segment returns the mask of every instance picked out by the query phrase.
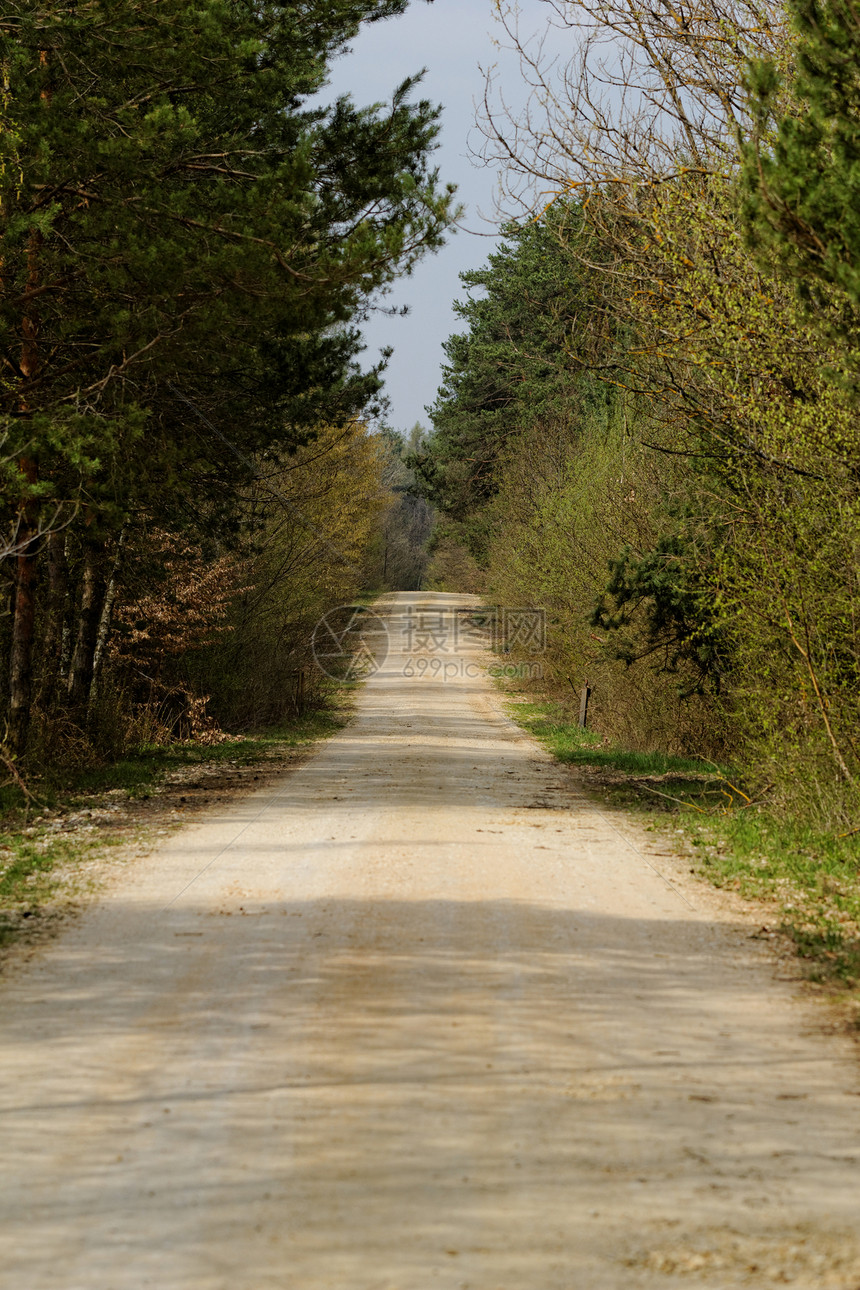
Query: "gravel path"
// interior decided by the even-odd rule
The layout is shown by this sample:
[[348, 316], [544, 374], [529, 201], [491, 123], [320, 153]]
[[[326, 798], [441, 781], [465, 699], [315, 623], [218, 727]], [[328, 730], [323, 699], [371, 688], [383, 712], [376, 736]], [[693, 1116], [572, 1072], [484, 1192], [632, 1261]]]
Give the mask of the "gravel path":
[[[860, 1287], [859, 1108], [856, 1058], [849, 1040], [821, 1033], [819, 1007], [802, 997], [743, 919], [658, 852], [661, 844], [583, 795], [575, 779], [510, 724], [471, 650], [463, 646], [444, 679], [395, 650], [362, 692], [355, 722], [299, 769], [182, 829], [3, 985], [0, 1287], [6, 1290], [624, 1290], [630, 1287]], [[395, 647], [404, 612], [469, 604], [467, 597], [401, 594], [387, 599]]]

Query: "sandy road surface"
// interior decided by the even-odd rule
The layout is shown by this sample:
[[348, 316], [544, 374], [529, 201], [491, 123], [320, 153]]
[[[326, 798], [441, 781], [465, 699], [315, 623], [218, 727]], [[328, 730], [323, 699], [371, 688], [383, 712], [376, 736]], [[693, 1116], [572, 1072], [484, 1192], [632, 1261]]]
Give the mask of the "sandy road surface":
[[[297, 772], [178, 833], [0, 991], [2, 1090], [0, 1287], [20, 1290], [619, 1290], [623, 1287], [860, 1286], [860, 1103], [854, 1056], [847, 1042], [815, 1034], [816, 1012], [779, 979], [766, 951], [692, 883], [668, 886], [647, 843], [578, 794], [574, 779], [507, 723], [487, 682], [465, 664], [445, 681], [406, 675], [397, 651], [364, 691], [355, 723]], [[393, 606], [460, 604], [455, 597], [397, 597]]]

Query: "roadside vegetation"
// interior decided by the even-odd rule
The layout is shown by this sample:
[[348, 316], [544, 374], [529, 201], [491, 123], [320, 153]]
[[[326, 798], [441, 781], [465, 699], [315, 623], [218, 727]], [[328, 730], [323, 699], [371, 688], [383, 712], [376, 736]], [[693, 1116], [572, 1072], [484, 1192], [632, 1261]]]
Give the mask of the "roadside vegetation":
[[[512, 216], [504, 241], [481, 269], [463, 275], [462, 329], [447, 342], [447, 365], [432, 415], [433, 433], [414, 459], [426, 496], [439, 508], [433, 585], [483, 591], [491, 603], [546, 610], [543, 693], [569, 718], [577, 716], [582, 687], [590, 686], [589, 725], [607, 747], [728, 766], [750, 804], [744, 818], [777, 821], [787, 837], [838, 838], [860, 828], [860, 488], [860, 230], [856, 205], [860, 112], [856, 59], [860, 30], [855, 10], [838, 0], [729, 5], [718, 0], [643, 9], [631, 0], [546, 0], [552, 40], [528, 42], [514, 7], [500, 6], [501, 21], [533, 90], [526, 116], [512, 120], [489, 86], [483, 123], [488, 158], [503, 159]], [[531, 657], [513, 641], [511, 659]]]
[[[857, 215], [860, 96], [856, 65], [860, 28], [855, 10], [838, 0], [726, 5], [717, 0], [644, 9], [630, 0], [546, 0], [552, 40], [530, 42], [513, 6], [500, 5], [500, 20], [532, 90], [527, 114], [514, 119], [488, 85], [483, 124], [487, 158], [503, 161], [511, 216], [505, 241], [481, 270], [463, 275], [462, 330], [448, 340], [444, 379], [432, 412], [433, 432], [416, 464], [439, 517], [436, 585], [452, 587], [461, 576], [498, 606], [533, 606], [547, 613], [543, 673], [519, 694], [516, 717], [616, 803], [647, 809], [655, 827], [682, 829], [709, 880], [772, 905], [765, 936], [785, 931], [820, 979], [860, 985], [860, 586], [857, 555], [860, 545], [860, 226]], [[588, 730], [579, 728], [580, 695], [589, 687]], [[514, 661], [536, 658], [514, 640], [505, 646]]]
[[408, 0], [314, 0], [301, 4], [122, 0], [65, 5], [10, 0], [0, 16], [0, 265], [0, 669], [7, 678], [0, 715], [0, 760], [15, 784], [103, 767], [151, 747], [292, 723], [321, 703], [321, 680], [311, 664], [312, 626], [329, 608], [403, 573], [430, 514], [426, 502], [404, 499], [403, 438], [381, 431], [385, 358], [364, 364], [360, 325], [396, 279], [441, 245], [457, 209], [431, 163], [441, 110], [420, 95], [420, 75], [386, 89], [371, 107], [326, 94], [328, 71], [365, 23], [395, 18]]

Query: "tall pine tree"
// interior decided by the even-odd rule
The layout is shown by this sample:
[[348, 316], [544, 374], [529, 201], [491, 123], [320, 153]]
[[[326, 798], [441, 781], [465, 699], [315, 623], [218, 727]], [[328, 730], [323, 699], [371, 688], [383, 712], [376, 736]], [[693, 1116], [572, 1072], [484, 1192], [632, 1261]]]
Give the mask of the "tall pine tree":
[[754, 62], [749, 71], [749, 106], [755, 129], [744, 146], [743, 194], [746, 229], [753, 248], [784, 275], [794, 279], [807, 298], [817, 283], [834, 287], [849, 310], [844, 321], [846, 335], [856, 331], [856, 311], [860, 310], [860, 19], [856, 8], [844, 0], [790, 0], [789, 9], [797, 34], [792, 71], [781, 74], [774, 62]]
[[[3, 504], [15, 574], [9, 713], [13, 747], [23, 750], [29, 717], [34, 635], [38, 631], [37, 570], [43, 535], [59, 512], [75, 513], [85, 549], [84, 572], [97, 566], [107, 537], [140, 510], [220, 525], [229, 520], [252, 453], [290, 449], [323, 421], [336, 424], [364, 410], [380, 388], [380, 369], [362, 371], [356, 362], [361, 346], [356, 326], [373, 297], [440, 241], [451, 214], [451, 190], [440, 187], [430, 163], [439, 109], [411, 98], [416, 80], [396, 88], [388, 104], [359, 109], [347, 98], [322, 106], [327, 68], [363, 24], [398, 14], [408, 0], [195, 0], [9, 0], [0, 19], [3, 127], [0, 137], [0, 329]], [[105, 578], [93, 574], [82, 616], [97, 619]], [[85, 691], [96, 640], [86, 632], [79, 692]]]

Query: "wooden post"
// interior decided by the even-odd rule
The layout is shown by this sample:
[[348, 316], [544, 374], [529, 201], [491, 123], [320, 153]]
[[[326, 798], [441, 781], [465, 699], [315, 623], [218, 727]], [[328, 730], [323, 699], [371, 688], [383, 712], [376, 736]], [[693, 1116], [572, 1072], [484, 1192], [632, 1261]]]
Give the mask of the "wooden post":
[[588, 708], [591, 691], [591, 688], [586, 680], [583, 686], [580, 698], [580, 705], [579, 724], [581, 728], [585, 729], [587, 725]]

